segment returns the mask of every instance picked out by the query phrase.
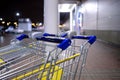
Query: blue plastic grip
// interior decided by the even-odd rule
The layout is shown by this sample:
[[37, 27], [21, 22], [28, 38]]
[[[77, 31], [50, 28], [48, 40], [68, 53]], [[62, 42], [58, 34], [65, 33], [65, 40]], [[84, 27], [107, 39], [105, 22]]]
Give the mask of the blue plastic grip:
[[56, 47], [62, 48], [60, 49], [64, 50], [70, 46], [71, 44], [71, 40], [69, 39], [65, 39]]
[[72, 39], [89, 39], [91, 37], [89, 36], [72, 36]]
[[72, 39], [87, 39], [90, 44], [93, 44], [96, 40], [96, 36], [92, 35], [93, 36], [72, 36]]
[[50, 42], [59, 43], [61, 43], [57, 45], [57, 47], [63, 50], [64, 50], [70, 46], [71, 44], [71, 40], [69, 39], [65, 39], [53, 38], [40, 37], [36, 37], [37, 40], [45, 41]]
[[59, 36], [59, 35], [54, 34], [44, 33], [43, 36], [48, 36], [59, 37], [65, 37], [69, 34], [68, 33], [64, 33]]
[[43, 36], [57, 36], [54, 34], [44, 33]]
[[26, 38], [29, 38], [29, 36], [25, 34], [21, 34], [21, 35], [16, 38], [16, 39], [20, 41]]
[[87, 41], [91, 44], [93, 44], [96, 40], [96, 36], [90, 36], [89, 41]]
[[60, 43], [64, 40], [56, 38], [47, 38], [43, 36], [44, 37], [36, 37], [36, 40], [46, 41], [49, 42]]

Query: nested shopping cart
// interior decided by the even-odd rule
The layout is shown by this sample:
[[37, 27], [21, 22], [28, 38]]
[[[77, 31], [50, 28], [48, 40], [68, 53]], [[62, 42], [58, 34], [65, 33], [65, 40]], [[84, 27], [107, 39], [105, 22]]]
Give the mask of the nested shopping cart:
[[[26, 35], [21, 35], [19, 38], [19, 36], [15, 39], [11, 40], [11, 44], [7, 46], [1, 47], [0, 50], [0, 74], [2, 74], [11, 70], [14, 68], [18, 68], [19, 66], [19, 69], [24, 67], [26, 67], [28, 66], [23, 66], [23, 64], [29, 63], [31, 66], [30, 62], [32, 61], [39, 60], [39, 58], [40, 54], [39, 56], [40, 51], [43, 51], [44, 50], [43, 45], [41, 48], [40, 46], [38, 51], [37, 47], [34, 46], [38, 43], [36, 42], [37, 43], [33, 42], [29, 42], [31, 41], [28, 39], [22, 40], [21, 37], [28, 38], [28, 36]], [[21, 67], [22, 65], [23, 67]]]
[[[39, 56], [38, 60], [32, 60], [32, 61], [25, 64], [21, 66], [21, 65], [14, 68], [1, 74], [0, 75], [0, 79], [7, 80], [80, 80], [81, 73], [83, 68], [86, 61], [87, 53], [90, 46], [91, 45], [95, 42], [96, 38], [95, 36], [72, 36], [71, 39], [66, 38], [62, 38], [54, 37], [46, 36], [48, 37], [37, 37], [36, 39], [40, 41], [32, 41], [34, 42], [28, 45], [33, 47], [29, 49], [34, 49], [33, 52], [34, 50], [38, 51], [38, 55], [36, 56]], [[75, 41], [77, 41], [74, 39], [85, 39], [89, 41], [86, 41], [80, 45], [76, 45]], [[42, 49], [39, 48], [43, 47], [42, 48]], [[24, 62], [25, 61], [21, 62], [24, 63]], [[70, 41], [73, 40], [72, 42]]]
[[[80, 80], [83, 69], [86, 70], [85, 66], [87, 57], [88, 51], [90, 47], [96, 40], [96, 36], [94, 35], [76, 35], [76, 32], [72, 31], [73, 32], [68, 32], [63, 34], [57, 35], [56, 34], [44, 33], [43, 36], [58, 37], [60, 38], [63, 37], [71, 39], [72, 43], [71, 41], [71, 46], [65, 51], [69, 51], [67, 50], [71, 51], [72, 55], [76, 55], [74, 54], [77, 53], [76, 56], [78, 53], [79, 57], [78, 55], [78, 61], [73, 61], [73, 65], [76, 67], [72, 68], [69, 68], [68, 72], [69, 71], [72, 73], [67, 72], [69, 73], [67, 74], [74, 74], [70, 77], [67, 76], [65, 79], [62, 80]], [[70, 66], [72, 66], [71, 64]], [[74, 63], [75, 62], [77, 63]]]
[[[13, 50], [13, 51], [9, 51], [12, 53], [9, 53], [7, 52], [10, 57], [11, 55], [9, 54], [13, 54], [15, 52], [16, 54], [17, 55], [22, 54], [24, 54], [20, 56], [23, 56], [14, 60], [13, 59], [11, 63], [10, 61], [8, 62], [4, 62], [1, 66], [1, 67], [5, 67], [7, 68], [3, 68], [1, 73], [0, 75], [0, 79], [3, 80], [1, 79], [6, 80], [14, 80], [14, 78], [20, 75], [22, 71], [23, 73], [24, 69], [25, 71], [28, 70], [30, 71], [31, 70], [35, 69], [35, 73], [36, 71], [37, 70], [35, 68], [39, 66], [42, 66], [42, 64], [44, 69], [44, 65], [43, 64], [50, 66], [51, 66], [51, 62], [52, 64], [54, 60], [55, 63], [55, 54], [54, 56], [50, 56], [55, 53], [60, 53], [64, 50], [71, 44], [71, 40], [67, 39], [54, 39], [46, 38], [42, 37], [40, 41], [37, 41], [26, 44], [28, 43], [24, 42], [23, 42], [19, 44], [21, 47], [21, 48], [25, 48], [25, 51], [24, 49], [22, 53], [21, 50], [16, 50], [14, 51], [14, 48], [10, 50]], [[45, 52], [44, 46], [46, 47], [50, 47], [48, 46], [52, 47], [48, 53], [47, 49]], [[47, 43], [43, 43], [45, 42], [47, 41], [54, 42], [58, 42], [51, 45]], [[27, 53], [31, 53], [27, 56], [26, 55]], [[18, 44], [16, 45], [15, 43], [15, 46], [19, 45]], [[28, 74], [30, 74], [29, 72], [27, 75], [29, 76]], [[2, 48], [1, 50], [5, 51], [3, 50]], [[6, 69], [8, 70], [3, 70]], [[22, 78], [17, 78], [20, 79]], [[19, 47], [18, 49], [20, 49]], [[16, 53], [17, 51], [18, 53]], [[4, 55], [3, 53], [2, 55]], [[56, 68], [58, 68], [57, 66]], [[19, 39], [20, 41], [20, 38]], [[61, 44], [58, 44], [59, 43]], [[66, 46], [63, 46], [64, 45]], [[53, 54], [50, 54], [51, 53]], [[30, 67], [30, 70], [29, 69]]]

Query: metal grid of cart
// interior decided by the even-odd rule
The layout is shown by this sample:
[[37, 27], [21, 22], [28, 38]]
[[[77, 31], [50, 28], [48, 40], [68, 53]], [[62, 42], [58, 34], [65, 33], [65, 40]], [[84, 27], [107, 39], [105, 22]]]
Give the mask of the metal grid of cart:
[[[13, 60], [13, 64], [9, 65], [6, 66], [8, 66], [6, 71], [0, 74], [0, 79], [7, 80], [80, 80], [81, 73], [86, 61], [88, 49], [89, 49], [90, 45], [92, 45], [96, 39], [96, 37], [94, 36], [72, 36], [72, 38], [71, 39], [65, 38], [52, 37], [48, 36], [47, 37], [43, 36], [45, 37], [36, 37], [37, 41], [34, 41], [30, 43], [26, 43], [24, 42], [20, 43], [21, 48], [15, 49], [20, 53], [15, 53], [17, 54], [21, 53], [22, 56]], [[76, 45], [76, 42], [75, 44], [76, 39], [84, 39], [86, 40], [82, 43], [84, 44]], [[9, 63], [10, 62], [5, 62], [7, 63], [2, 64], [2, 66]], [[31, 54], [27, 54], [23, 52], [25, 52], [29, 53], [28, 52]], [[24, 51], [22, 52], [21, 52], [22, 50]], [[25, 56], [26, 54], [27, 56], [27, 57]], [[25, 49], [21, 49], [22, 48], [23, 48]], [[28, 57], [29, 55], [29, 59]], [[24, 57], [23, 55], [24, 54]]]

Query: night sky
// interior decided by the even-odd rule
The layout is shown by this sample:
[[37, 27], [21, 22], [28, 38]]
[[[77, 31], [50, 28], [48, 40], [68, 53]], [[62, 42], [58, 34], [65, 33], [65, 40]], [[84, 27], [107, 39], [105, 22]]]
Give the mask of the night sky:
[[20, 18], [30, 18], [32, 22], [43, 22], [43, 8], [44, 10], [43, 5], [44, 0], [2, 0], [0, 3], [0, 17], [4, 19], [4, 20], [13, 21], [17, 19], [18, 17], [15, 16], [16, 12], [19, 12], [20, 14]]

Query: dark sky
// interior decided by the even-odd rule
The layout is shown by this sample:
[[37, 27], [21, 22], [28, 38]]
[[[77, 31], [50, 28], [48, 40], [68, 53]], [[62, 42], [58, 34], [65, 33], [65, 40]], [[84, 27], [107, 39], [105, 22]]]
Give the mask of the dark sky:
[[22, 15], [19, 16], [25, 18], [29, 18], [33, 21], [31, 22], [37, 22], [38, 21], [43, 22], [43, 4], [44, 0], [3, 0], [1, 1], [0, 2], [0, 17], [4, 18], [6, 20], [10, 20], [14, 21], [16, 18], [15, 13], [18, 12]]

